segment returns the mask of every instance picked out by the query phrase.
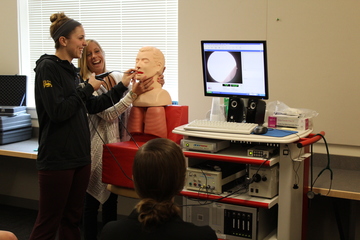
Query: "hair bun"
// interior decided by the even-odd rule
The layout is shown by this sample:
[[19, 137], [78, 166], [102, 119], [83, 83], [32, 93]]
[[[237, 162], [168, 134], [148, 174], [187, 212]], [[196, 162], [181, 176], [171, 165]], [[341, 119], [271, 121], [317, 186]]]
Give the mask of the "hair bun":
[[55, 13], [50, 16], [50, 20], [51, 22], [55, 22], [64, 18], [68, 18], [67, 17], [64, 12], [59, 12], [61, 13]]

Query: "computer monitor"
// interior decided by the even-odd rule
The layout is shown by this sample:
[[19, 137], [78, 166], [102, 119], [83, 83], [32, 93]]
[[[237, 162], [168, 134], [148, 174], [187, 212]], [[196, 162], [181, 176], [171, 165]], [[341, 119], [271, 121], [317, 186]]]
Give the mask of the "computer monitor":
[[266, 45], [266, 41], [223, 41], [203, 40], [201, 43], [204, 91], [205, 96], [222, 97], [232, 97], [254, 99], [269, 99], [268, 88], [267, 55]]

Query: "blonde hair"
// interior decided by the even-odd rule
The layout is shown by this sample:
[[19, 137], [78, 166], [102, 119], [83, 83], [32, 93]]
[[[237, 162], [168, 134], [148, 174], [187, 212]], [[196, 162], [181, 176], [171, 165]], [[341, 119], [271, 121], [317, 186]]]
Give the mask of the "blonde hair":
[[[89, 78], [91, 74], [91, 72], [88, 67], [87, 60], [87, 46], [92, 42], [96, 44], [99, 48], [101, 52], [105, 55], [105, 53], [100, 45], [97, 41], [92, 39], [88, 39], [87, 41], [86, 39], [86, 46], [83, 50], [81, 58], [78, 61], [78, 66], [80, 69], [80, 76], [85, 80]], [[106, 70], [106, 60], [104, 63], [104, 67], [103, 72], [107, 71]]]

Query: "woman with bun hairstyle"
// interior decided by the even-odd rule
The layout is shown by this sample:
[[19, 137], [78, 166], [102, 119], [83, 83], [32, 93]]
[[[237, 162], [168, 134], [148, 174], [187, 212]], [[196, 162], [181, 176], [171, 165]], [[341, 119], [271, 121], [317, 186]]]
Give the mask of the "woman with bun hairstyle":
[[169, 139], [163, 138], [157, 138], [149, 141], [139, 148], [135, 156], [133, 167], [133, 177], [135, 189], [140, 198], [140, 201], [132, 212], [128, 217], [106, 224], [101, 233], [101, 240], [116, 240], [120, 239], [125, 240], [185, 240], [218, 240], [215, 232], [208, 226], [197, 226], [192, 223], [184, 222], [180, 216], [180, 209], [174, 202], [174, 197], [179, 194], [184, 187], [186, 168], [184, 155], [179, 145]]
[[88, 185], [91, 167], [90, 140], [90, 134], [87, 114], [94, 114], [102, 111], [112, 106], [112, 102], [117, 102], [121, 99], [129, 84], [134, 82], [134, 74], [124, 74], [122, 81], [117, 84], [109, 91], [99, 96], [94, 96], [93, 92], [100, 88], [101, 81], [95, 79], [94, 73], [89, 77], [88, 81], [84, 81], [79, 77], [77, 69], [72, 63], [73, 58], [80, 58], [83, 50], [86, 45], [84, 28], [79, 22], [68, 17], [63, 13], [56, 13], [51, 15], [50, 34], [55, 43], [55, 55], [44, 54], [37, 60], [35, 69], [35, 101], [39, 124], [39, 145], [36, 165], [38, 173], [40, 191], [38, 215], [29, 240], [42, 239], [77, 240], [81, 240], [80, 225], [82, 217], [85, 193]]

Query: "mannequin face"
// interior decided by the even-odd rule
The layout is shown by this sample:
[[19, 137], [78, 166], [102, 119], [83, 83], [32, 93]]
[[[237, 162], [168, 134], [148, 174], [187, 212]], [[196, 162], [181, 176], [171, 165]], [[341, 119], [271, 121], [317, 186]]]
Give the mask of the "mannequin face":
[[135, 67], [140, 73], [137, 74], [136, 77], [138, 80], [142, 80], [153, 77], [156, 75], [159, 75], [160, 72], [162, 72], [161, 69], [162, 68], [161, 63], [160, 63], [154, 59], [154, 53], [151, 51], [139, 51], [136, 58], [136, 63]]
[[89, 42], [88, 46], [86, 48], [86, 59], [87, 65], [90, 71], [91, 72], [95, 72], [95, 74], [99, 74], [104, 72], [105, 70], [105, 57], [103, 52], [99, 46], [94, 42]]

